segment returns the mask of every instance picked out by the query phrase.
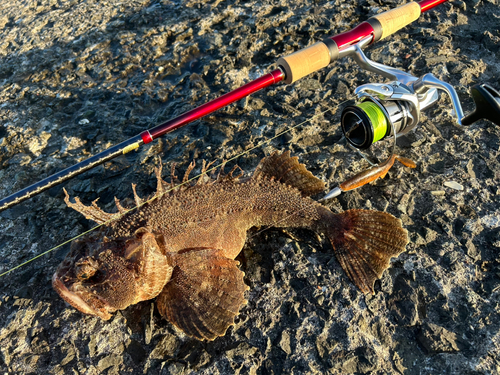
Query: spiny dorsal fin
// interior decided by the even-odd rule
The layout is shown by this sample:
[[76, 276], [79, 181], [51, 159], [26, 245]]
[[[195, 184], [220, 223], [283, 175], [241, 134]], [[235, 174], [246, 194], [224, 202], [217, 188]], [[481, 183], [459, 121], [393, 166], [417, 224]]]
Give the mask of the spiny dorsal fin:
[[196, 185], [202, 185], [206, 184], [206, 179], [208, 178], [209, 180], [209, 177], [206, 176], [207, 172], [210, 168], [215, 162], [215, 160], [208, 163], [204, 160], [202, 162], [202, 167], [200, 175], [196, 183]]
[[[223, 159], [216, 177], [215, 179], [216, 181], [220, 181], [224, 176], [224, 169], [226, 165], [227, 161], [226, 159]], [[213, 174], [215, 171], [214, 169]]]
[[192, 170], [194, 169], [195, 165], [195, 161], [193, 160], [188, 166], [185, 173], [183, 178], [182, 183], [183, 184], [187, 183], [189, 179], [189, 176]]
[[65, 196], [64, 200], [68, 207], [72, 208], [85, 216], [86, 218], [95, 222], [98, 224], [105, 224], [110, 221], [118, 218], [122, 215], [120, 213], [110, 214], [112, 213], [107, 213], [98, 207], [96, 203], [97, 199], [93, 201], [91, 206], [86, 206], [82, 203], [78, 197], [75, 197], [75, 203], [70, 202], [70, 197], [66, 190], [67, 189], [63, 189]]
[[115, 197], [114, 198], [116, 207], [117, 207], [119, 213], [122, 214], [126, 213], [128, 210], [122, 206], [119, 199]]
[[138, 195], [136, 191], [136, 184], [132, 183], [132, 189], [134, 194], [134, 198], [136, 206], [139, 207], [144, 203], [143, 199], [141, 199]]
[[170, 183], [172, 191], [176, 186], [177, 176], [175, 174], [175, 170], [176, 164], [174, 161], [171, 165], [171, 173], [170, 177], [171, 179]]
[[[221, 167], [221, 173], [219, 173], [219, 175], [217, 179], [219, 181], [236, 181], [241, 177], [245, 174], [244, 173], [242, 169], [237, 165], [235, 165], [230, 171], [229, 173], [225, 174], [223, 174], [222, 170], [224, 166]], [[233, 175], [236, 170], [239, 170], [240, 173], [238, 175], [234, 176]]]
[[287, 185], [297, 188], [303, 195], [308, 196], [322, 192], [324, 190], [325, 186], [324, 182], [317, 178], [310, 172], [306, 169], [305, 165], [298, 162], [298, 157], [290, 157], [290, 151], [286, 151], [280, 154], [276, 150], [274, 153], [262, 159], [260, 163], [257, 167], [252, 177], [254, 179], [266, 178], [275, 180]]
[[161, 176], [162, 172], [162, 167], [161, 160], [159, 160], [157, 164], [159, 165], [154, 169], [156, 178], [157, 180], [157, 187], [155, 195], [156, 196], [160, 195], [165, 191], [163, 186], [165, 182], [163, 180]]

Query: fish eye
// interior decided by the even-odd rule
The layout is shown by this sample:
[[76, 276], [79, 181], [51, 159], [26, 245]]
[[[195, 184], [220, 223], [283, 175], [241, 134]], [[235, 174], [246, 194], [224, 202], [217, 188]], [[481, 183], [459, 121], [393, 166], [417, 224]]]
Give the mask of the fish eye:
[[76, 277], [80, 280], [84, 280], [88, 279], [94, 275], [96, 273], [97, 269], [94, 265], [95, 261], [93, 261], [89, 259], [84, 259], [80, 261], [75, 265], [75, 271]]

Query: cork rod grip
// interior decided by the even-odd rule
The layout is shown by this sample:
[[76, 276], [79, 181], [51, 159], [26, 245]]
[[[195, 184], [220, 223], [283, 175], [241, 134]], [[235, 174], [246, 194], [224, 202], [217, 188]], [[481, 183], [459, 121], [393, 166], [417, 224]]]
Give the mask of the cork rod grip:
[[421, 8], [419, 4], [415, 2], [411, 2], [397, 8], [384, 12], [373, 17], [379, 21], [381, 25], [382, 29], [382, 35], [380, 39], [383, 39], [388, 36], [394, 33], [402, 28], [418, 19], [421, 13]]
[[330, 62], [330, 54], [327, 46], [321, 41], [310, 46], [284, 57], [279, 58], [277, 65], [282, 67], [285, 71], [285, 82], [288, 84], [295, 82], [301, 78], [327, 66]]

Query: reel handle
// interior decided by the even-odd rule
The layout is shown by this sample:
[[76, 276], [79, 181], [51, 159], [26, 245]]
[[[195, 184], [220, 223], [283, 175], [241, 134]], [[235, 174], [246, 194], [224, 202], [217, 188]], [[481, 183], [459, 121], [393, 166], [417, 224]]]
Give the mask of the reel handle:
[[471, 113], [465, 116], [462, 120], [462, 125], [469, 125], [481, 119], [486, 119], [500, 126], [500, 93], [488, 84], [476, 84], [471, 89], [471, 94], [476, 106], [475, 110]]

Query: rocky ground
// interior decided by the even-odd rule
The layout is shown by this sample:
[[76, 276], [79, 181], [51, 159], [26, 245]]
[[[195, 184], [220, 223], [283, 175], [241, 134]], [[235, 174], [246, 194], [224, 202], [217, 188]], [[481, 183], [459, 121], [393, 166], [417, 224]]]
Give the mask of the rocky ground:
[[[251, 290], [235, 326], [215, 342], [201, 342], [185, 337], [160, 317], [152, 301], [141, 303], [115, 314], [109, 322], [83, 315], [63, 302], [51, 287], [51, 276], [69, 248], [68, 243], [0, 278], [0, 368], [4, 373], [27, 374], [198, 374], [325, 374], [494, 374], [500, 372], [500, 188], [500, 129], [485, 120], [464, 129], [454, 126], [449, 99], [443, 93], [438, 104], [427, 111], [418, 129], [398, 141], [398, 153], [418, 162], [414, 171], [397, 164], [385, 179], [335, 199], [327, 204], [334, 211], [357, 208], [384, 210], [400, 218], [410, 234], [410, 243], [376, 285], [375, 296], [362, 295], [352, 284], [332, 257], [328, 243], [306, 231], [252, 230], [240, 260]], [[0, 3], [0, 190], [3, 197], [241, 85], [270, 70], [278, 57], [350, 28], [374, 14], [401, 5], [401, 1], [317, 1], [281, 0], [261, 1], [71, 0], [5, 0]], [[159, 155], [167, 170], [174, 161], [182, 171], [193, 158], [219, 161], [237, 156], [237, 163], [249, 174], [263, 156], [276, 149], [289, 149], [331, 188], [368, 165], [365, 161], [347, 148], [339, 127], [339, 105], [352, 98], [355, 87], [369, 81], [383, 81], [345, 59], [292, 85], [278, 84], [68, 182], [64, 187], [87, 203], [99, 197], [101, 206], [110, 210], [114, 195], [121, 199], [132, 196], [130, 183], [137, 182], [140, 195], [154, 192], [153, 168]], [[500, 4], [498, 0], [458, 0], [440, 5], [400, 32], [366, 49], [374, 60], [420, 75], [430, 72], [455, 86], [467, 112], [473, 108], [467, 88], [478, 82], [489, 82], [500, 90]], [[4, 272], [92, 228], [92, 223], [64, 205], [61, 185], [0, 214], [0, 272]], [[445, 186], [451, 180], [461, 184], [463, 191]], [[378, 148], [387, 149], [391, 143], [385, 142]]]

